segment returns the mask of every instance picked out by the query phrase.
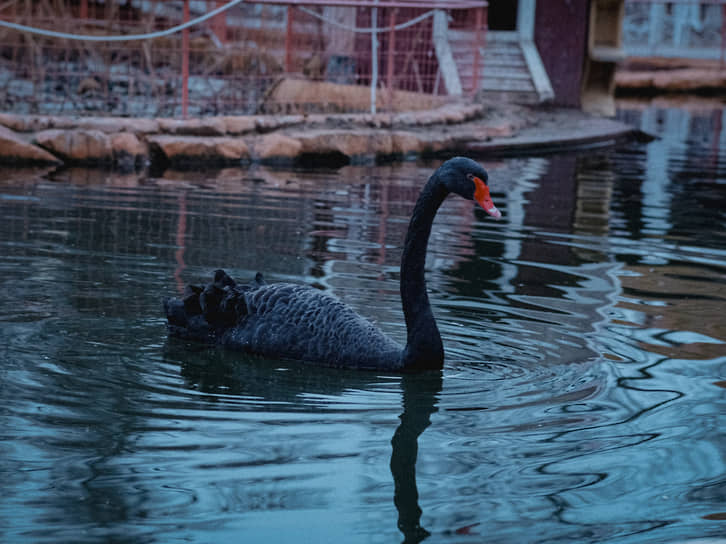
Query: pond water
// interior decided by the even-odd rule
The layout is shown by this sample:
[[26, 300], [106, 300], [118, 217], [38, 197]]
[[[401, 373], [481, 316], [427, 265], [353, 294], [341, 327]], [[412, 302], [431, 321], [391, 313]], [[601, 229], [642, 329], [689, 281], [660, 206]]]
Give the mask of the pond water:
[[1, 348], [0, 468], [2, 475], [0, 538], [3, 542], [419, 542], [676, 542], [724, 537], [726, 531], [726, 123], [722, 109], [689, 110], [648, 108], [624, 109], [619, 115], [662, 137], [655, 141], [569, 154], [487, 160], [494, 200], [504, 214], [498, 223], [462, 199], [448, 199], [435, 220], [427, 271], [432, 303], [446, 345], [444, 372], [405, 376], [334, 370], [259, 359], [167, 339], [161, 297], [178, 294], [186, 282], [206, 280], [217, 266], [244, 280], [263, 270], [269, 280], [308, 282], [336, 294], [400, 341], [405, 335], [397, 285], [401, 244], [417, 191], [438, 162], [346, 167], [335, 171], [233, 170], [141, 176], [82, 170], [3, 170], [0, 185], [0, 320]]

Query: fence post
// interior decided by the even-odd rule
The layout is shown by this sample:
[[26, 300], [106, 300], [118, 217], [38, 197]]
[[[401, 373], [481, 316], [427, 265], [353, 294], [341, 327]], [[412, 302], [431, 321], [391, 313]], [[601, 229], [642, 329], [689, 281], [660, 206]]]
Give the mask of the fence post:
[[81, 0], [80, 7], [80, 11], [79, 15], [81, 19], [87, 19], [88, 17], [88, 0]]
[[287, 18], [286, 26], [285, 45], [285, 72], [289, 74], [292, 70], [292, 34], [293, 14], [293, 10], [292, 6], [288, 4], [286, 12]]
[[485, 7], [476, 8], [475, 22], [474, 43], [475, 48], [474, 55], [473, 77], [471, 95], [476, 94], [480, 84], [481, 49], [484, 43], [483, 39], [486, 31], [484, 27], [484, 23], [486, 18]]
[[397, 8], [391, 8], [390, 17], [387, 59], [387, 74], [388, 96], [388, 107], [391, 112], [393, 109], [394, 83], [393, 79], [394, 69], [395, 37], [395, 25]]
[[[190, 44], [189, 35], [189, 29], [185, 28], [182, 32], [182, 116], [185, 120], [188, 116], [189, 86], [189, 48]], [[183, 18], [184, 24], [190, 20], [190, 13], [189, 0], [184, 0], [183, 13]]]
[[[211, 31], [217, 38], [221, 44], [225, 44], [227, 41], [227, 15], [224, 13], [220, 13], [213, 18], [210, 23]], [[210, 4], [215, 9], [220, 7], [224, 4], [224, 0], [213, 0], [215, 1], [208, 0], [207, 10]]]
[[[376, 7], [371, 8], [371, 26], [372, 30], [371, 35], [371, 62], [372, 70], [370, 86], [370, 113], [374, 115], [377, 111], [377, 97], [378, 75], [378, 25], [377, 20], [378, 8]], [[374, 0], [374, 6], [378, 4], [378, 0]]]

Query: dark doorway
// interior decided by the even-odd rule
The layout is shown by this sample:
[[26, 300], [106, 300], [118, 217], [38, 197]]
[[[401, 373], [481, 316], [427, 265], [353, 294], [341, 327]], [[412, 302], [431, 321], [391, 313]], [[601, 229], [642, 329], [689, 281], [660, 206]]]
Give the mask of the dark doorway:
[[516, 30], [518, 0], [489, 0], [488, 15], [488, 29], [498, 31], [512, 31]]

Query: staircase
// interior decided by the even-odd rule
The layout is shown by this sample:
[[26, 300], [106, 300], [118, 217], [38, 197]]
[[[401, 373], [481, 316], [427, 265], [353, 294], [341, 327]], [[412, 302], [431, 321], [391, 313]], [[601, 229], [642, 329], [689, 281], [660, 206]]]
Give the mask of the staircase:
[[[495, 32], [491, 31], [486, 34], [484, 47], [480, 49], [478, 76], [480, 93], [487, 97], [500, 98], [521, 103], [537, 103], [548, 98], [538, 91], [525, 52], [517, 34], [513, 32]], [[473, 87], [474, 63], [473, 33], [469, 31], [449, 29], [449, 41], [456, 64], [464, 93], [470, 93]]]

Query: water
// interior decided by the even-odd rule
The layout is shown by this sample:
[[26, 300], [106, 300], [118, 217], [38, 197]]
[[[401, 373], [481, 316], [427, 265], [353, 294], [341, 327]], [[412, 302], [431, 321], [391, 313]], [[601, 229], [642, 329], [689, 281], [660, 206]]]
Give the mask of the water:
[[722, 538], [726, 533], [726, 146], [722, 110], [626, 109], [620, 115], [662, 136], [660, 140], [574, 154], [487, 161], [495, 201], [505, 215], [498, 223], [460, 199], [447, 200], [435, 222], [428, 273], [432, 301], [446, 345], [447, 362], [442, 373], [407, 376], [333, 370], [255, 359], [167, 339], [160, 298], [178, 293], [186, 282], [205, 280], [218, 265], [240, 279], [264, 270], [269, 280], [304, 281], [333, 292], [401, 341], [405, 335], [397, 288], [400, 247], [416, 192], [436, 162], [309, 172], [269, 170], [173, 173], [155, 179], [90, 171], [4, 171], [0, 189], [0, 315], [1, 353], [0, 407], [0, 539], [4, 542], [419, 542], [671, 542]]

